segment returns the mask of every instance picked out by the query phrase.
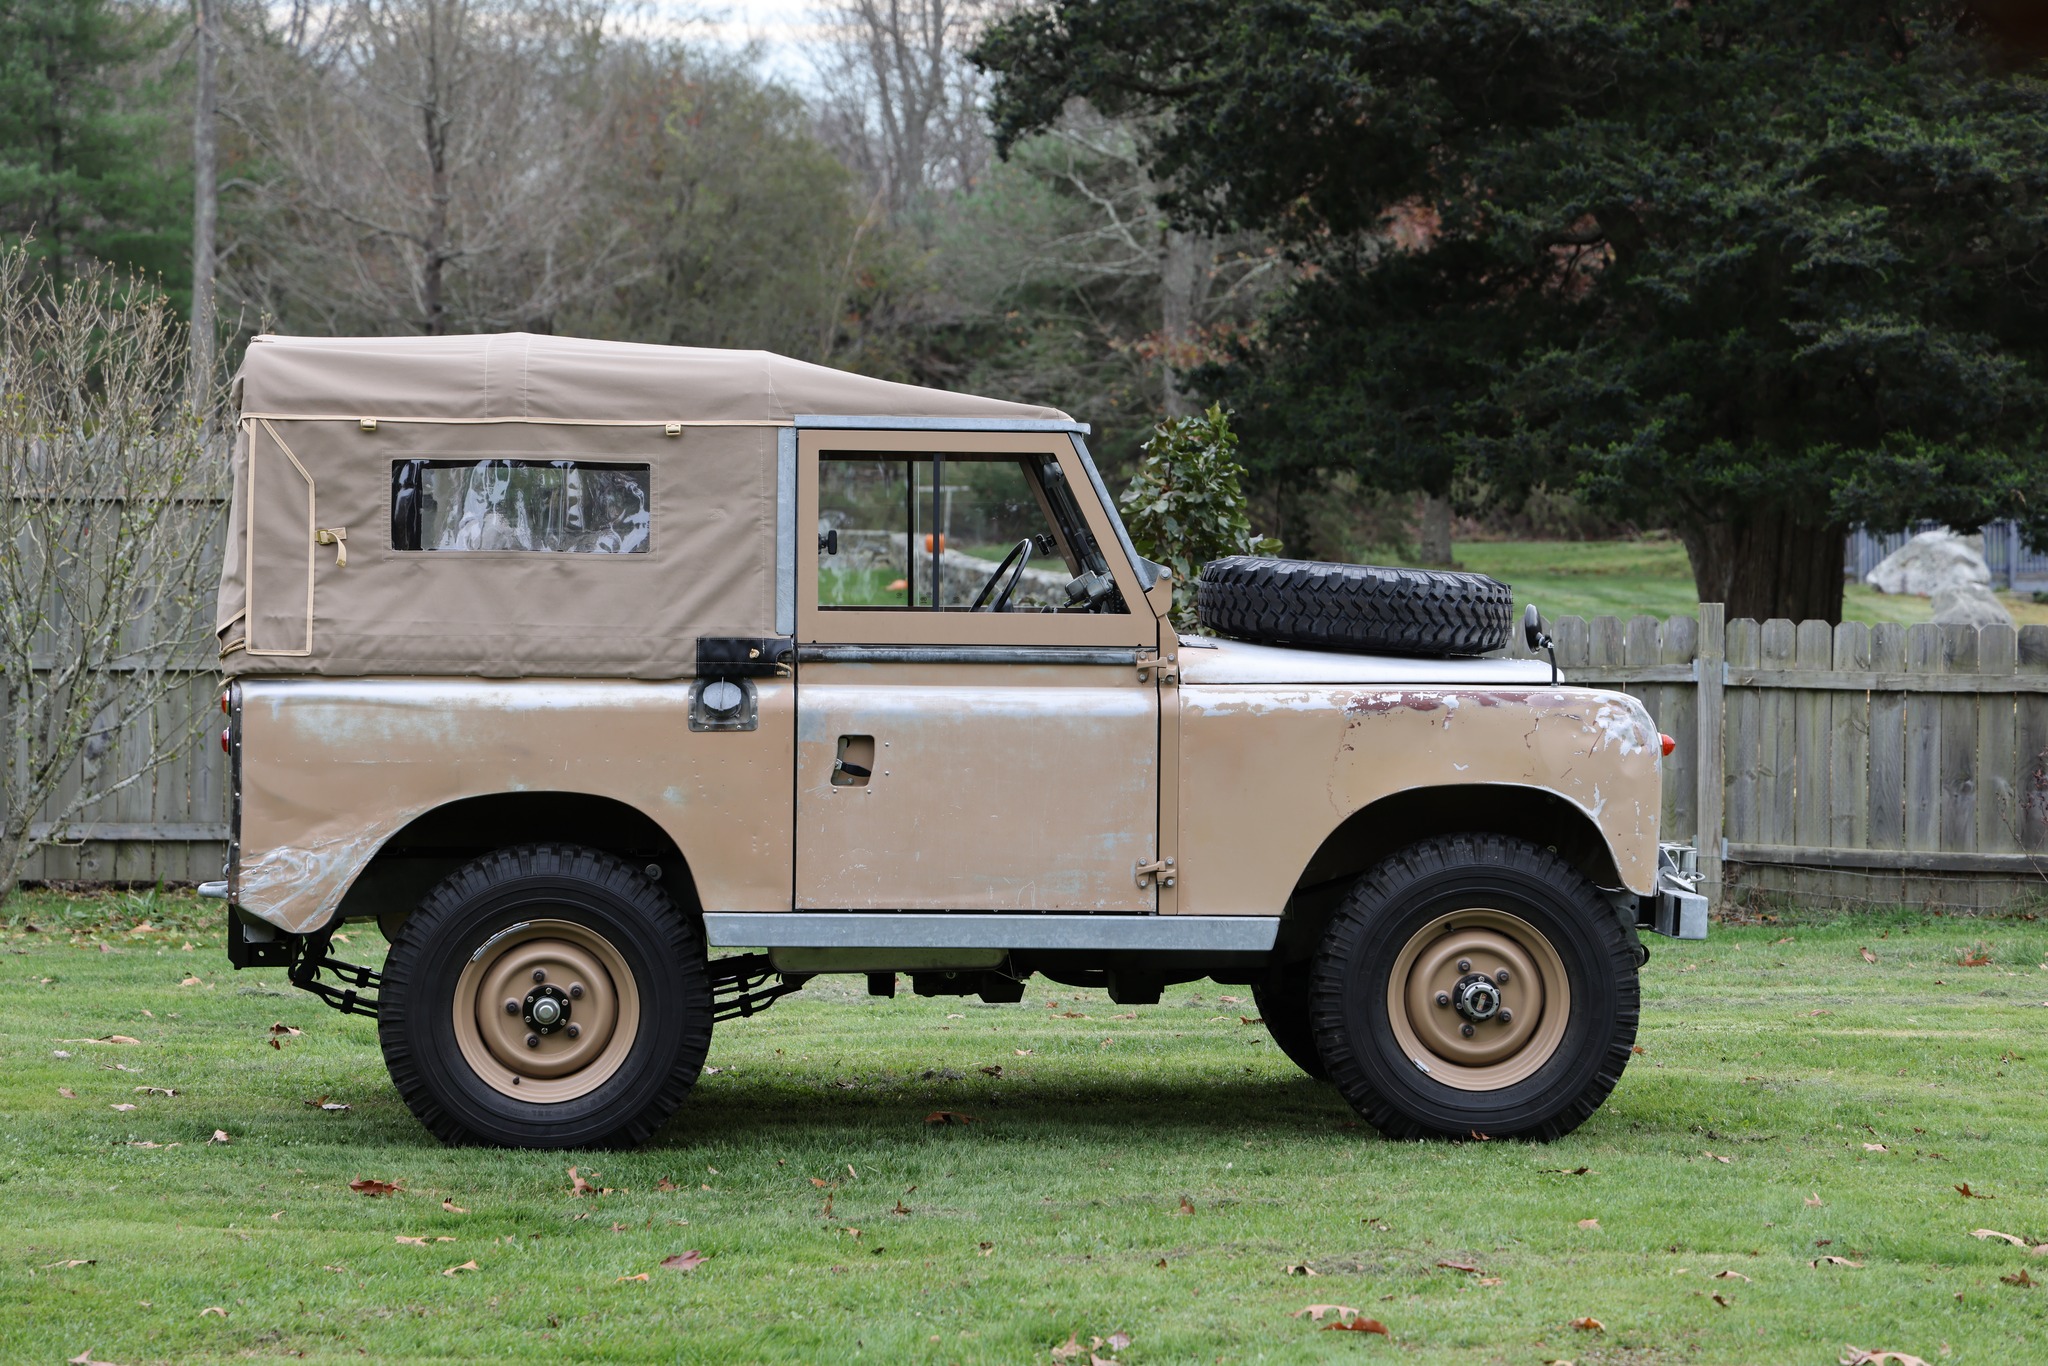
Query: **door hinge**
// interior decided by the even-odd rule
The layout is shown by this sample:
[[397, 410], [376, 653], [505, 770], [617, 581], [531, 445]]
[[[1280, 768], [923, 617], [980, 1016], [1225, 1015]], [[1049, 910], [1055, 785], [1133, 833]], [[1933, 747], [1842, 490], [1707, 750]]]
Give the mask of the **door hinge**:
[[1152, 682], [1156, 673], [1156, 680], [1161, 683], [1174, 682], [1178, 679], [1177, 661], [1175, 657], [1162, 658], [1156, 655], [1140, 655], [1136, 661], [1137, 675], [1140, 682]]
[[1167, 858], [1152, 862], [1140, 862], [1134, 865], [1134, 878], [1137, 886], [1141, 888], [1149, 886], [1148, 880], [1155, 881], [1159, 887], [1171, 887], [1175, 885], [1176, 876], [1174, 871], [1175, 865], [1173, 858]]

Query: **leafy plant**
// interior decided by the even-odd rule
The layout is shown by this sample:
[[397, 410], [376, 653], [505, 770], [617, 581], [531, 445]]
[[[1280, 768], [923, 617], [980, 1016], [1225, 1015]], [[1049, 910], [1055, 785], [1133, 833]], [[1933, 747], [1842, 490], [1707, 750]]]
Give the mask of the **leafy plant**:
[[1182, 586], [1172, 615], [1178, 628], [1193, 629], [1196, 624], [1194, 595], [1190, 586], [1205, 562], [1230, 555], [1275, 555], [1281, 543], [1252, 531], [1241, 481], [1245, 469], [1236, 460], [1238, 437], [1220, 403], [1198, 416], [1174, 418], [1159, 423], [1144, 447], [1138, 469], [1119, 501], [1133, 541], [1143, 555], [1168, 566]]

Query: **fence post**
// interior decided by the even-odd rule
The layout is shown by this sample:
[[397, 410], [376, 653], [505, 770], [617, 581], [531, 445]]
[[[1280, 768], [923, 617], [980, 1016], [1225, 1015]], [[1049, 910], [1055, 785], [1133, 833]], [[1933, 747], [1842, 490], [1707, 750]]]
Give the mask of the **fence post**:
[[1697, 828], [1694, 841], [1698, 850], [1701, 874], [1700, 889], [1712, 908], [1718, 908], [1721, 899], [1725, 785], [1724, 713], [1723, 696], [1725, 677], [1725, 606], [1720, 603], [1701, 603], [1699, 610], [1698, 648], [1695, 663], [1697, 690], [1696, 725]]

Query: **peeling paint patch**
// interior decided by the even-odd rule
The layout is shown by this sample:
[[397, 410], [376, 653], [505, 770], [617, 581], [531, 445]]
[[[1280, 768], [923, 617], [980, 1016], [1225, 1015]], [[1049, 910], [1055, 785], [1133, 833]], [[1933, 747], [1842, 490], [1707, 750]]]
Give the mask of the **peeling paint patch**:
[[381, 840], [377, 833], [365, 831], [352, 836], [323, 839], [304, 845], [279, 847], [251, 857], [245, 853], [240, 869], [239, 906], [288, 932], [299, 933], [322, 923], [339, 900], [356, 870], [374, 854]]

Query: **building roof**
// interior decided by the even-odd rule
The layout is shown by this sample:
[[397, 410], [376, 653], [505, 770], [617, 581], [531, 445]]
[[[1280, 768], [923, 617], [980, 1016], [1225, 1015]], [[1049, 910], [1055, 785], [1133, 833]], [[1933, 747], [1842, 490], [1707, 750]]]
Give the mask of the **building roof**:
[[520, 333], [434, 337], [326, 338], [262, 335], [253, 339], [236, 380], [236, 396], [245, 416], [503, 421], [534, 420], [788, 424], [799, 415], [1068, 420], [1059, 410], [874, 379], [766, 352], [661, 346]]

